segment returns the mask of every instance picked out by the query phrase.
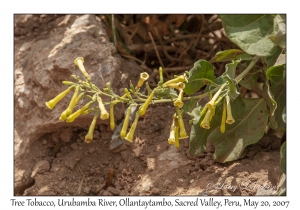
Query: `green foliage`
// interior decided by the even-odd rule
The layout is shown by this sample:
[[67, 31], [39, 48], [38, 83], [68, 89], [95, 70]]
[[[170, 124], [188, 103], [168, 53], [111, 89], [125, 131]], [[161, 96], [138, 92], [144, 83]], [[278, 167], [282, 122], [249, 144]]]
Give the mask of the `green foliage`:
[[267, 124], [268, 118], [268, 114], [265, 101], [262, 99], [245, 99], [245, 108], [243, 108], [243, 104], [240, 97], [231, 105], [233, 106], [235, 123], [227, 126], [225, 133], [222, 134], [218, 129], [214, 129], [208, 137], [208, 141], [211, 141], [215, 146], [215, 152], [213, 157], [216, 161], [221, 162], [233, 161], [234, 160], [239, 159], [245, 147], [251, 144], [253, 144], [260, 140], [264, 134], [265, 128]]
[[[226, 33], [230, 40], [242, 49], [230, 49], [217, 53], [209, 62], [205, 60], [199, 60], [194, 63], [194, 67], [188, 72], [163, 83], [163, 74], [160, 68], [160, 81], [152, 91], [147, 85], [147, 96], [139, 91], [144, 82], [149, 76], [146, 72], [142, 73], [136, 88], [131, 84], [129, 90], [125, 87], [125, 94], [120, 96], [113, 92], [109, 84], [102, 90], [94, 85], [83, 66], [83, 58], [76, 58], [75, 63], [85, 76], [85, 81], [74, 75], [76, 82], [65, 81], [64, 84], [71, 86], [52, 100], [45, 103], [51, 110], [67, 94], [75, 88], [80, 91], [73, 95], [73, 99], [67, 110], [63, 112], [60, 118], [62, 121], [71, 122], [80, 115], [96, 112], [85, 140], [88, 144], [93, 138], [93, 131], [98, 115], [103, 119], [110, 117], [111, 128], [114, 128], [113, 110], [110, 110], [110, 115], [105, 109], [105, 105], [111, 104], [110, 109], [117, 103], [124, 103], [133, 108], [137, 108], [135, 116], [130, 116], [130, 107], [127, 111], [120, 137], [132, 142], [135, 128], [138, 124], [139, 117], [145, 114], [149, 105], [157, 103], [172, 103], [176, 108], [172, 120], [168, 142], [179, 148], [179, 138], [187, 138], [181, 113], [188, 114], [191, 118], [190, 122], [191, 126], [189, 153], [195, 157], [205, 151], [207, 141], [212, 142], [215, 147], [214, 160], [222, 163], [239, 159], [245, 147], [259, 141], [264, 134], [265, 129], [268, 124], [272, 129], [286, 131], [286, 71], [285, 48], [285, 15], [220, 15]], [[257, 89], [259, 98], [253, 99], [243, 98], [239, 91], [241, 86], [249, 90]], [[227, 62], [224, 73], [215, 79], [213, 62]], [[89, 101], [85, 106], [72, 113], [74, 107], [84, 94]], [[281, 169], [285, 172], [285, 143], [281, 149]], [[198, 102], [205, 97], [210, 97], [210, 101], [203, 106]], [[127, 133], [130, 118], [135, 119]], [[102, 101], [102, 97], [107, 97], [111, 100], [107, 102]], [[258, 85], [259, 76], [263, 80], [262, 84]], [[203, 93], [199, 93], [200, 89], [205, 89]], [[183, 97], [184, 92], [189, 97]], [[263, 62], [256, 64], [259, 60]]]
[[207, 61], [203, 60], [200, 60], [194, 63], [194, 67], [189, 71], [189, 75], [188, 82], [185, 87], [184, 92], [187, 94], [192, 94], [199, 90], [202, 87], [208, 83], [211, 83], [214, 79], [214, 70], [212, 65]]
[[220, 15], [225, 31], [231, 41], [238, 45], [243, 51], [251, 55], [266, 56], [270, 56], [276, 52], [279, 47], [277, 43], [284, 44], [285, 42], [285, 29], [285, 17], [280, 15], [270, 15], [255, 14], [251, 15]]

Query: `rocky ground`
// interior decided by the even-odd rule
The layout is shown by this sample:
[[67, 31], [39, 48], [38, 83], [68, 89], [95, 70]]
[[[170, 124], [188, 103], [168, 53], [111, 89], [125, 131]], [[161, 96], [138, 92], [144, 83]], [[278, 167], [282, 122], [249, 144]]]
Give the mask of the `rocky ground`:
[[[133, 143], [125, 142], [114, 149], [110, 149], [113, 132], [109, 129], [108, 121], [100, 121], [96, 128], [94, 140], [89, 144], [84, 143], [84, 138], [93, 116], [86, 116], [70, 124], [59, 121], [58, 117], [68, 104], [69, 100], [66, 100], [52, 110], [47, 109], [44, 103], [66, 88], [60, 82], [66, 80], [73, 74], [79, 74], [72, 61], [77, 57], [84, 57], [86, 67], [97, 85], [103, 88], [106, 82], [110, 81], [116, 93], [122, 94], [130, 79], [135, 85], [142, 71], [149, 71], [153, 83], [156, 83], [157, 70], [151, 67], [155, 53], [143, 64], [135, 61], [122, 51], [117, 52], [113, 43], [109, 41], [109, 32], [105, 22], [100, 15], [15, 15], [15, 93], [14, 97], [15, 111], [15, 154], [14, 169], [15, 195], [137, 195], [270, 195], [275, 191], [282, 173], [279, 166], [281, 139], [271, 133], [266, 134], [257, 144], [248, 146], [240, 160], [222, 164], [213, 161], [212, 156], [214, 149], [209, 143], [206, 152], [197, 157], [191, 157], [188, 152], [189, 139], [182, 140], [180, 148], [175, 148], [167, 143], [174, 107], [167, 104], [151, 105], [145, 116], [139, 120]], [[116, 121], [120, 122], [126, 107], [119, 105], [116, 109]], [[170, 65], [167, 69], [167, 76], [171, 77], [178, 69]], [[212, 50], [206, 46], [206, 56], [213, 56], [213, 50], [220, 50], [216, 44], [210, 47], [217, 46]], [[186, 55], [181, 66], [190, 66], [188, 61], [195, 58]], [[188, 116], [184, 116], [187, 130], [189, 133]], [[148, 41], [141, 34], [140, 39], [144, 42]], [[174, 21], [179, 25], [181, 20], [178, 18]], [[162, 63], [167, 59], [162, 56]], [[201, 33], [206, 37], [204, 29]], [[136, 52], [137, 57], [142, 52]], [[131, 48], [138, 46], [131, 44]], [[158, 28], [163, 32], [164, 28]]]

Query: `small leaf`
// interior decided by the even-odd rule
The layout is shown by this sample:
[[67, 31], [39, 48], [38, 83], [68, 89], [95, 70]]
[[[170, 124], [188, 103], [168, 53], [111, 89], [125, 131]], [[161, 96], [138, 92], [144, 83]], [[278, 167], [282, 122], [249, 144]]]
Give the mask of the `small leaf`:
[[271, 81], [279, 83], [280, 82], [285, 79], [285, 64], [283, 64], [281, 65], [273, 66], [267, 69], [266, 76], [267, 74], [267, 76]]
[[185, 87], [184, 92], [187, 94], [192, 94], [199, 90], [199, 89], [205, 85], [206, 85], [206, 82], [213, 82], [214, 78], [214, 70], [212, 65], [207, 61], [203, 60], [200, 60], [194, 63], [194, 67], [189, 71], [189, 75], [188, 82]]
[[286, 88], [285, 81], [280, 82], [282, 83], [272, 83], [270, 90], [273, 94], [274, 95], [274, 99], [277, 103], [277, 107], [275, 111], [275, 118], [278, 125], [277, 129], [275, 130], [284, 131], [286, 130], [286, 123], [283, 121], [282, 116], [283, 111], [286, 106]]
[[235, 60], [238, 55], [245, 54], [242, 50], [235, 49], [231, 49], [229, 50], [221, 51], [216, 53], [216, 55], [208, 62], [212, 63], [219, 62], [230, 61]]
[[272, 34], [269, 38], [276, 44], [280, 46], [283, 49], [287, 48], [286, 47], [286, 15], [276, 15], [276, 17], [274, 19], [274, 30]]
[[280, 54], [277, 59], [274, 65], [275, 66], [279, 65], [286, 64], [286, 55], [284, 54]]
[[267, 68], [268, 68], [274, 65], [276, 62], [279, 56], [282, 52], [282, 49], [280, 48], [278, 48], [274, 54], [265, 58], [265, 63], [267, 64]]
[[189, 115], [193, 116], [192, 113], [192, 112], [198, 105], [197, 101], [196, 100], [192, 98], [192, 99], [185, 103], [183, 107], [184, 114], [185, 113]]
[[263, 71], [254, 71], [256, 72], [251, 72], [246, 75], [240, 82], [239, 84], [250, 90], [252, 90], [257, 84], [257, 80], [259, 76], [262, 72]]
[[266, 15], [256, 14], [254, 15], [220, 15], [224, 29], [229, 39], [236, 44], [245, 52], [251, 55], [266, 56], [270, 56], [275, 53], [278, 47], [273, 41], [269, 38], [273, 31], [274, 21], [274, 15]]
[[234, 80], [236, 76], [236, 67], [240, 61], [238, 60], [234, 61], [231, 62], [233, 63], [226, 64], [225, 69], [225, 71], [222, 76], [225, 80], [229, 82], [230, 90], [231, 95], [229, 96], [233, 99], [235, 99], [240, 93], [239, 94], [239, 89], [237, 85], [236, 85]]
[[281, 147], [280, 154], [280, 166], [283, 173], [286, 174], [286, 142], [284, 142]]
[[269, 114], [270, 112], [269, 121], [269, 125], [273, 130], [277, 130], [278, 126], [278, 123], [276, 122], [275, 115], [275, 111], [277, 108], [277, 104], [272, 93], [270, 89], [269, 82], [270, 81], [266, 81], [263, 87], [262, 96], [266, 102], [269, 108]]
[[[226, 125], [225, 133], [222, 134], [218, 128], [216, 128], [212, 131], [207, 140], [212, 142], [215, 146], [215, 152], [213, 158], [217, 161], [222, 163], [239, 159], [245, 147], [251, 144], [253, 144], [260, 140], [264, 133], [268, 120], [268, 113], [264, 99], [245, 99], [245, 103], [246, 105], [245, 110], [237, 109], [240, 107], [233, 106], [233, 114], [235, 113], [234, 120], [235, 118], [236, 122], [230, 125]], [[238, 115], [238, 117], [235, 116]]]

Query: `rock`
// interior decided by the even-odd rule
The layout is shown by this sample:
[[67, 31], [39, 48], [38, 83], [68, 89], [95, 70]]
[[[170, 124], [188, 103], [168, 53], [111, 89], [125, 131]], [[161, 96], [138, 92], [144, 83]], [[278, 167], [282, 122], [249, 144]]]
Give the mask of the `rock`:
[[[117, 92], [121, 74], [120, 70], [121, 60], [115, 49], [114, 45], [109, 40], [102, 22], [96, 20], [96, 15], [48, 15], [42, 19], [39, 15], [14, 15], [15, 19], [14, 60], [14, 76], [14, 101], [16, 102], [14, 107], [15, 121], [14, 127], [15, 133], [15, 145], [14, 149], [15, 155], [14, 160], [15, 173], [23, 169], [22, 165], [27, 155], [30, 151], [30, 145], [43, 135], [55, 131], [61, 131], [65, 132], [65, 128], [70, 126], [87, 130], [92, 120], [93, 116], [89, 115], [80, 116], [80, 120], [76, 120], [72, 123], [68, 124], [59, 120], [60, 115], [67, 107], [73, 94], [68, 94], [53, 110], [49, 110], [44, 103], [52, 99], [67, 87], [61, 83], [64, 80], [72, 80], [71, 74], [80, 75], [78, 67], [73, 64], [75, 57], [83, 57], [86, 70], [91, 76], [94, 83], [100, 88], [104, 87], [107, 82], [111, 82], [111, 87]], [[58, 133], [62, 141], [69, 142], [70, 140], [71, 132], [69, 131], [63, 134]], [[116, 121], [123, 113], [118, 115], [118, 110], [115, 110]], [[82, 106], [84, 102], [80, 102], [78, 106]], [[34, 36], [38, 31], [39, 37]], [[104, 123], [98, 120], [97, 124]]]
[[[18, 36], [15, 39], [15, 73], [15, 129], [22, 138], [15, 140], [15, 157], [17, 160], [15, 165], [18, 166], [19, 157], [29, 152], [29, 146], [40, 137], [44, 134], [59, 130], [70, 125], [62, 122], [58, 119], [61, 113], [67, 107], [73, 94], [68, 94], [52, 111], [46, 107], [45, 102], [50, 100], [67, 88], [61, 82], [64, 80], [71, 80], [71, 74], [80, 75], [78, 67], [73, 64], [75, 57], [82, 57], [85, 59], [84, 64], [87, 71], [91, 76], [94, 83], [99, 87], [104, 87], [107, 82], [111, 82], [112, 87], [121, 77], [120, 68], [120, 58], [116, 54], [115, 46], [110, 42], [105, 30], [101, 21], [97, 21], [95, 15], [70, 15], [64, 24], [59, 25], [63, 20], [63, 16], [50, 15], [46, 19], [52, 18], [51, 24], [60, 26], [50, 32], [48, 28], [40, 28], [41, 34], [45, 33], [37, 39], [31, 39], [21, 40]], [[27, 33], [32, 33], [34, 26], [27, 24], [28, 20], [37, 16], [15, 15], [15, 27], [21, 24]], [[88, 128], [93, 117], [92, 115], [80, 116], [80, 120], [75, 120], [71, 125], [80, 128]], [[102, 122], [99, 119], [98, 124]], [[68, 138], [63, 137], [66, 141]], [[37, 19], [37, 27], [39, 23]]]
[[71, 127], [67, 128], [64, 128], [60, 134], [60, 139], [64, 142], [70, 142], [73, 135], [73, 131]]
[[41, 174], [50, 170], [50, 163], [46, 160], [42, 160], [38, 162], [37, 162], [33, 168], [33, 170], [31, 174], [31, 178], [33, 178], [34, 179], [37, 174]]

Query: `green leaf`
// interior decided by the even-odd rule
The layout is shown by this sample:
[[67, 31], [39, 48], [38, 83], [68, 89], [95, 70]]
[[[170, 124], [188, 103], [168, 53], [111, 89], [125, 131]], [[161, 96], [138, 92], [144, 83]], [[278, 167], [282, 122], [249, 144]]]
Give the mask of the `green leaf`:
[[[236, 122], [230, 125], [226, 125], [226, 131], [222, 134], [219, 129], [220, 128], [215, 128], [208, 137], [208, 141], [211, 141], [215, 146], [215, 152], [213, 157], [216, 161], [222, 163], [239, 159], [245, 147], [251, 144], [253, 144], [260, 140], [264, 134], [265, 129], [267, 125], [269, 112], [267, 110], [265, 101], [262, 99], [245, 99], [246, 106], [244, 111], [237, 108], [233, 102], [232, 107], [233, 112]], [[238, 115], [238, 117], [235, 116]]]
[[283, 49], [287, 48], [286, 47], [286, 15], [276, 15], [276, 17], [274, 19], [274, 30], [272, 34], [269, 38], [276, 44], [280, 46]]
[[[196, 156], [204, 152], [206, 148], [206, 143], [207, 139], [210, 134], [215, 128], [219, 128], [219, 127], [221, 123], [222, 111], [222, 107], [223, 103], [219, 103], [215, 111], [215, 115], [212, 119], [210, 123], [210, 129], [205, 129], [201, 127], [200, 128], [200, 123], [203, 119], [204, 117], [203, 115], [200, 119], [200, 113], [202, 109], [202, 108], [197, 110], [195, 118], [193, 122], [194, 122], [191, 128], [190, 139], [189, 151], [191, 156]], [[237, 113], [243, 113], [245, 106], [244, 108], [244, 103], [241, 97], [237, 97], [232, 103], [232, 110], [235, 110], [232, 114], [235, 119], [237, 117]]]
[[281, 147], [280, 154], [280, 166], [283, 173], [286, 174], [286, 142], [284, 142]]
[[242, 54], [246, 54], [241, 50], [237, 49], [232, 49], [228, 50], [222, 51], [216, 53], [216, 54], [209, 62], [211, 63], [218, 62], [231, 61], [236, 59], [238, 55]]
[[278, 126], [278, 123], [276, 122], [275, 115], [275, 111], [277, 108], [277, 102], [276, 102], [272, 93], [270, 89], [269, 82], [270, 81], [266, 81], [263, 87], [262, 96], [266, 102], [269, 108], [269, 114], [270, 112], [269, 121], [269, 125], [273, 130], [277, 130]]
[[234, 60], [236, 61], [232, 61], [232, 63], [226, 64], [225, 69], [225, 71], [222, 76], [225, 80], [229, 82], [230, 90], [230, 96], [233, 100], [234, 99], [241, 93], [239, 93], [239, 89], [237, 85], [235, 84], [234, 80], [236, 76], [236, 67], [240, 61], [238, 60]]
[[259, 76], [262, 72], [263, 71], [254, 71], [256, 72], [251, 72], [246, 75], [239, 83], [241, 85], [250, 90], [252, 90], [257, 84], [257, 80]]
[[184, 113], [188, 114], [189, 115], [193, 116], [192, 112], [198, 105], [197, 101], [196, 100], [192, 98], [192, 99], [185, 103], [182, 109], [183, 109]]
[[277, 48], [276, 52], [272, 55], [265, 58], [265, 63], [267, 64], [267, 68], [268, 68], [274, 65], [276, 62], [279, 56], [282, 52], [282, 49], [281, 48]]
[[202, 60], [200, 60], [194, 63], [194, 67], [189, 71], [189, 75], [188, 82], [185, 87], [184, 92], [187, 94], [192, 94], [199, 90], [202, 87], [208, 82], [212, 83], [214, 79], [214, 70], [212, 65], [208, 61]]
[[273, 66], [267, 69], [267, 70], [266, 74], [269, 79], [274, 82], [281, 82], [284, 78], [285, 80], [285, 68], [286, 70], [285, 64], [283, 64], [281, 65]]
[[285, 131], [286, 129], [286, 124], [283, 120], [282, 115], [283, 111], [286, 106], [286, 86], [284, 82], [280, 83], [274, 83], [274, 81], [271, 85], [270, 89], [273, 95], [274, 95], [274, 99], [277, 103], [277, 107], [275, 111], [275, 119], [278, 125], [277, 129], [275, 130]]
[[269, 37], [273, 32], [274, 21], [275, 15], [266, 15], [256, 14], [254, 15], [220, 15], [224, 29], [228, 37], [232, 42], [236, 44], [245, 52], [251, 55], [264, 56], [269, 56], [273, 55], [276, 51], [278, 47]]

